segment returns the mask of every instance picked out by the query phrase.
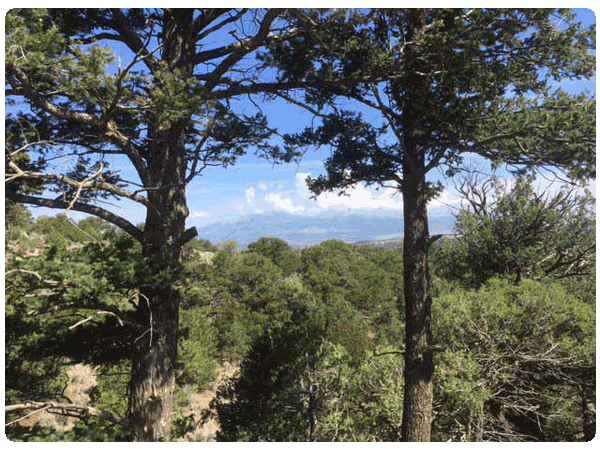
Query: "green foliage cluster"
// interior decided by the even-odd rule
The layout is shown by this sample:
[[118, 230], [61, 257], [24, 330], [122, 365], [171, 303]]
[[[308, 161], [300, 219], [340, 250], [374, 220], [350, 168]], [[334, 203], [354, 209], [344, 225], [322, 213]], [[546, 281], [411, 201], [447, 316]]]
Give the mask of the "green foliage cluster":
[[[535, 440], [552, 441], [587, 440], [594, 428], [595, 388], [595, 313], [585, 277], [563, 277], [565, 271], [547, 272], [536, 281], [519, 274], [520, 264], [503, 266], [488, 252], [488, 265], [497, 269], [487, 274], [478, 272], [478, 263], [486, 258], [469, 258], [461, 244], [467, 242], [484, 254], [495, 247], [484, 239], [488, 231], [474, 226], [461, 228], [461, 241], [446, 240], [433, 249], [435, 337], [444, 350], [436, 358], [434, 439], [439, 440]], [[243, 351], [240, 373], [221, 387], [214, 405], [221, 425], [220, 440], [359, 440], [396, 440], [399, 436], [402, 398], [398, 394], [402, 368], [401, 352], [402, 332], [397, 308], [402, 306], [400, 283], [395, 274], [401, 273], [401, 250], [358, 247], [333, 241], [297, 251], [297, 257], [288, 258], [295, 268], [294, 276], [285, 278], [310, 296], [303, 300], [338, 318], [323, 328], [319, 326], [317, 311], [286, 322], [287, 317], [268, 315], [267, 326], [252, 328], [251, 346]], [[519, 180], [507, 198], [500, 197], [485, 217], [493, 227], [509, 220], [511, 233], [488, 233], [519, 255], [528, 267], [548, 268], [535, 262], [545, 258], [540, 249], [554, 249], [558, 255], [574, 254], [594, 240], [594, 234], [584, 233], [594, 215], [587, 197], [574, 196], [568, 191], [560, 191], [555, 198], [532, 194], [531, 181]], [[334, 329], [345, 321], [336, 304], [361, 316], [371, 339], [363, 340], [360, 329], [345, 325], [341, 334]], [[264, 294], [260, 280], [269, 280], [268, 275], [249, 277], [247, 264], [234, 284], [238, 293], [244, 291], [238, 284], [245, 281], [260, 296]], [[282, 242], [275, 242], [273, 253], [266, 244], [275, 241], [264, 239], [248, 247], [249, 254], [258, 250], [281, 262], [280, 250], [290, 251]], [[468, 274], [477, 274], [482, 283], [479, 289], [474, 288]], [[244, 260], [246, 251], [227, 256]], [[272, 269], [265, 260], [254, 266]], [[290, 304], [279, 304], [286, 310], [294, 309]], [[476, 214], [464, 210], [460, 217]], [[534, 236], [528, 241], [526, 231]]]
[[[133, 264], [140, 248], [135, 249], [132, 239], [97, 219], [84, 219], [76, 225], [62, 215], [33, 219], [27, 214], [28, 221], [17, 227], [21, 233], [18, 239], [6, 242], [7, 250], [5, 296], [5, 318], [6, 404], [18, 404], [26, 400], [71, 403], [63, 394], [68, 380], [66, 370], [72, 363], [83, 362], [98, 367], [97, 385], [90, 394], [94, 407], [125, 415], [127, 406], [128, 366], [127, 342], [134, 333], [110, 312], [119, 309], [130, 311], [131, 307], [126, 300], [126, 291], [133, 278]], [[56, 433], [38, 426], [29, 431], [18, 425], [7, 428], [7, 435], [14, 440], [127, 440], [131, 437], [125, 428], [106, 427], [106, 422], [91, 418], [86, 424], [78, 424], [72, 430]], [[27, 254], [31, 247], [22, 248], [24, 243], [33, 244], [42, 255]], [[105, 314], [93, 314], [96, 309], [103, 310]], [[6, 417], [19, 417], [12, 413]]]
[[217, 252], [208, 265], [205, 261], [189, 262], [185, 279], [194, 280], [187, 290], [189, 304], [209, 307], [212, 322], [218, 331], [218, 346], [223, 358], [233, 360], [243, 358], [250, 345], [270, 327], [277, 327], [291, 320], [288, 302], [296, 296], [290, 286], [295, 286], [302, 291], [304, 296], [325, 305], [337, 308], [337, 322], [332, 324], [330, 332], [340, 334], [338, 339], [347, 341], [347, 350], [354, 355], [361, 353], [366, 334], [371, 333], [374, 343], [397, 345], [395, 339], [400, 320], [397, 306], [403, 302], [398, 297], [400, 282], [397, 269], [401, 264], [401, 254], [399, 250], [380, 249], [376, 251], [367, 247], [358, 247], [336, 241], [328, 241], [316, 246], [297, 251], [280, 239], [264, 238], [252, 244], [243, 252], [233, 253], [225, 248]]
[[91, 216], [75, 222], [68, 214], [63, 213], [52, 216], [41, 215], [34, 219], [30, 212], [24, 206], [5, 199], [5, 228], [6, 232], [5, 241], [5, 247], [12, 253], [18, 248], [19, 252], [29, 252], [44, 247], [49, 248], [66, 249], [67, 245], [80, 247], [91, 242], [99, 243], [103, 241], [109, 241], [115, 238], [119, 233], [115, 227], [99, 218]]
[[219, 440], [284, 441], [398, 440], [397, 424], [401, 413], [401, 399], [394, 393], [399, 384], [402, 364], [397, 354], [394, 360], [373, 361], [364, 353], [367, 347], [363, 338], [361, 354], [352, 354], [357, 348], [356, 337], [350, 343], [347, 334], [352, 333], [360, 337], [360, 332], [345, 327], [346, 337], [338, 332], [340, 321], [336, 318], [341, 314], [351, 314], [349, 305], [312, 304], [298, 296], [294, 305], [289, 305], [293, 312], [292, 320], [268, 331], [256, 340], [240, 366], [240, 373], [220, 387], [213, 405], [220, 423]]
[[176, 382], [181, 386], [186, 385], [192, 386], [192, 390], [202, 390], [211, 388], [216, 376], [216, 353], [217, 347], [216, 332], [208, 320], [206, 308], [193, 307], [188, 309], [184, 309], [181, 315], [180, 322], [178, 356], [181, 370]]
[[494, 179], [490, 188], [472, 186], [465, 194], [471, 206], [459, 212], [456, 218], [454, 238], [446, 241], [434, 257], [442, 261], [437, 267], [437, 274], [445, 278], [457, 280], [465, 286], [478, 287], [493, 276], [504, 276], [518, 281], [524, 278], [540, 279], [546, 277], [563, 280], [571, 278], [589, 279], [594, 275], [596, 234], [595, 213], [595, 200], [588, 190], [583, 194], [576, 194], [571, 186], [564, 186], [555, 194], [536, 192], [532, 185], [532, 179], [518, 178], [513, 187], [508, 188]]
[[[399, 438], [398, 424], [401, 420], [402, 400], [396, 393], [401, 384], [402, 361], [397, 353], [355, 361], [342, 345], [306, 335], [306, 330], [300, 331], [297, 327], [293, 330], [282, 330], [258, 341], [242, 364], [239, 374], [221, 387], [214, 403], [221, 426], [218, 438], [224, 441], [393, 441]], [[302, 346], [290, 346], [289, 339], [301, 339]]]
[[571, 187], [565, 186], [554, 194], [535, 192], [530, 179], [519, 178], [510, 190], [493, 179], [485, 183], [464, 182], [462, 192], [469, 207], [458, 213], [454, 235], [432, 248], [435, 293], [434, 310], [437, 340], [447, 348], [439, 357], [437, 373], [441, 381], [436, 390], [441, 411], [435, 424], [441, 439], [486, 440], [590, 440], [595, 426], [595, 326], [595, 202], [588, 192], [576, 194]]
[[439, 381], [437, 394], [439, 413], [435, 425], [440, 439], [473, 440], [528, 440], [557, 441], [583, 439], [584, 429], [592, 427], [596, 423], [587, 423], [580, 411], [589, 409], [595, 394], [595, 311], [591, 306], [571, 295], [560, 284], [526, 279], [516, 285], [504, 279], [491, 278], [478, 290], [459, 289], [440, 296], [434, 302], [436, 318], [436, 337], [447, 349], [439, 358], [437, 377]]
[[[320, 111], [322, 120], [299, 133], [285, 135], [288, 147], [329, 146], [333, 150], [325, 162], [326, 174], [309, 181], [312, 192], [343, 190], [359, 182], [382, 185], [388, 182], [401, 188], [407, 168], [408, 156], [416, 143], [421, 149], [411, 157], [423, 154], [422, 175], [441, 165], [451, 175], [460, 170], [465, 153], [478, 153], [496, 165], [507, 163], [520, 173], [531, 173], [539, 164], [564, 169], [574, 180], [595, 176], [595, 153], [593, 139], [587, 138], [595, 135], [594, 120], [590, 116], [595, 101], [588, 92], [574, 96], [554, 87], [557, 81], [586, 78], [594, 73], [595, 27], [582, 27], [569, 10], [478, 9], [462, 10], [437, 8], [422, 10], [371, 10], [367, 18], [359, 12], [342, 17], [328, 11], [314, 11], [311, 21], [333, 17], [333, 23], [321, 31], [272, 45], [270, 64], [277, 66], [284, 80], [312, 79], [317, 73], [324, 78], [344, 77], [346, 82], [333, 88], [324, 83], [323, 87], [306, 90], [305, 104]], [[378, 113], [378, 120], [372, 122], [353, 105], [359, 102]], [[394, 77], [382, 83], [374, 83], [372, 77], [391, 71]], [[345, 100], [352, 100], [352, 108], [344, 108]]]

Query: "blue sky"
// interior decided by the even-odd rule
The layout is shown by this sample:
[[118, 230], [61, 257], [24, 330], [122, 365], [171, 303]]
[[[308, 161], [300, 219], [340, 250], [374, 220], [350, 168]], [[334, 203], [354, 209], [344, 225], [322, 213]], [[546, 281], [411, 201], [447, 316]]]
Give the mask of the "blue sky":
[[[376, 189], [358, 185], [345, 196], [329, 193], [323, 194], [316, 199], [311, 199], [304, 179], [309, 175], [316, 176], [324, 172], [323, 161], [331, 150], [324, 148], [318, 151], [309, 150], [299, 164], [272, 165], [254, 156], [252, 149], [236, 165], [225, 169], [211, 167], [189, 184], [187, 193], [190, 212], [187, 226], [201, 226], [224, 220], [234, 220], [250, 214], [280, 211], [307, 216], [327, 212], [358, 212], [370, 214], [388, 215], [390, 219], [402, 217], [402, 197], [393, 189]], [[268, 103], [258, 103], [268, 118], [270, 126], [277, 128], [281, 132], [298, 131], [310, 123], [311, 115], [297, 106], [287, 104], [281, 100]], [[433, 216], [449, 216], [460, 203], [451, 188], [451, 182], [442, 180], [448, 187], [439, 198], [432, 201], [428, 212]], [[134, 203], [124, 201], [109, 208], [136, 224], [144, 221], [145, 209]], [[114, 170], [120, 170], [124, 179], [132, 178], [132, 172], [125, 160], [107, 157]], [[575, 83], [562, 86], [566, 91], [577, 92], [587, 89], [595, 93], [597, 82], [595, 78], [587, 83]], [[583, 10], [578, 13], [585, 24], [596, 22], [592, 10]], [[251, 113], [256, 109], [249, 101], [241, 101], [239, 105]], [[43, 208], [38, 208], [33, 215], [57, 213]], [[472, 162], [488, 170], [489, 164], [475, 158]], [[131, 55], [123, 55], [123, 65], [127, 64]], [[86, 216], [72, 213], [72, 217], [77, 220]], [[433, 171], [432, 180], [439, 178], [440, 174]], [[542, 177], [541, 184], [548, 184]], [[595, 193], [595, 182], [591, 186]]]

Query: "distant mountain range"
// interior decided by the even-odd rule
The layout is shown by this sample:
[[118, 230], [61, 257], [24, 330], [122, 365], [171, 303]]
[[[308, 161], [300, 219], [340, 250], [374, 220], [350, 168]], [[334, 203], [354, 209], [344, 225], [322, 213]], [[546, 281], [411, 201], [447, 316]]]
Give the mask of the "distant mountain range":
[[[263, 237], [271, 237], [283, 239], [294, 247], [302, 247], [314, 245], [327, 240], [334, 239], [349, 243], [364, 243], [374, 241], [398, 240], [402, 238], [403, 228], [403, 221], [396, 216], [380, 214], [368, 214], [346, 213], [339, 214], [325, 213], [318, 215], [299, 215], [280, 212], [268, 213], [245, 216], [234, 221], [227, 221], [217, 222], [198, 228], [198, 238], [210, 240], [214, 244], [227, 241], [236, 241], [240, 249], [245, 247]], [[454, 220], [452, 216], [435, 216], [430, 218], [430, 234], [451, 233]]]

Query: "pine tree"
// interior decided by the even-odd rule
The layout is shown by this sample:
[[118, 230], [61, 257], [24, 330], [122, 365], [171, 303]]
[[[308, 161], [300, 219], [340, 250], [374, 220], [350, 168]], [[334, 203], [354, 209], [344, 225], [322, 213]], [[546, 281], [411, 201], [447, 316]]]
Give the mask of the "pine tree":
[[573, 186], [564, 185], [555, 193], [534, 189], [531, 179], [517, 178], [514, 186], [510, 187], [496, 179], [484, 179], [474, 177], [462, 179], [457, 188], [467, 204], [456, 216], [453, 238], [440, 246], [438, 254], [437, 271], [442, 277], [457, 280], [468, 287], [478, 287], [493, 276], [505, 276], [517, 283], [523, 278], [538, 279], [550, 277], [556, 280], [573, 279], [582, 280], [595, 278], [596, 243], [595, 228], [595, 200], [587, 189], [583, 194], [578, 194]]
[[[256, 50], [270, 42], [285, 39], [294, 33], [287, 17], [294, 13], [281, 10], [217, 9], [85, 9], [29, 10], [13, 9], [6, 15], [5, 42], [6, 105], [6, 195], [11, 201], [90, 214], [116, 225], [141, 243], [145, 260], [134, 287], [138, 291], [137, 318], [146, 330], [133, 349], [129, 409], [137, 440], [157, 441], [170, 439], [180, 295], [176, 282], [180, 269], [180, 249], [198, 233], [194, 228], [185, 229], [188, 212], [185, 186], [211, 166], [230, 167], [249, 148], [272, 160], [289, 160], [292, 154], [284, 154], [268, 140], [274, 134], [262, 112], [250, 116], [233, 110], [229, 100], [240, 95], [288, 88], [275, 79], [257, 81], [261, 62], [255, 59]], [[143, 206], [146, 212], [143, 226], [137, 226], [101, 201], [117, 199]], [[109, 166], [114, 160], [128, 165], [136, 175], [127, 180]], [[29, 183], [37, 183], [43, 189], [35, 195], [23, 188]]]
[[[307, 181], [315, 195], [332, 190], [344, 191], [357, 183], [395, 187], [403, 195], [404, 221], [404, 292], [406, 327], [404, 407], [402, 433], [405, 441], [430, 441], [431, 432], [434, 366], [431, 300], [428, 278], [428, 250], [433, 240], [428, 231], [427, 203], [440, 190], [426, 178], [433, 169], [444, 168], [449, 176], [460, 170], [465, 156], [470, 153], [489, 159], [495, 166], [506, 164], [519, 173], [534, 173], [539, 166], [561, 171], [576, 181], [595, 176], [595, 100], [587, 93], [572, 95], [556, 87], [561, 81], [588, 79], [595, 73], [595, 26], [584, 28], [569, 10], [533, 9], [399, 9], [349, 13], [335, 17], [334, 26], [279, 43], [274, 43], [269, 57], [272, 65], [280, 68], [280, 79], [298, 83], [318, 77], [323, 80], [345, 77], [346, 83], [332, 87], [307, 89], [304, 98], [281, 95], [289, 101], [303, 106], [321, 120], [303, 132], [286, 137], [289, 147], [330, 146], [333, 154], [326, 160], [326, 174]], [[380, 121], [362, 114], [366, 107], [375, 112]], [[313, 20], [332, 13], [312, 11]]]

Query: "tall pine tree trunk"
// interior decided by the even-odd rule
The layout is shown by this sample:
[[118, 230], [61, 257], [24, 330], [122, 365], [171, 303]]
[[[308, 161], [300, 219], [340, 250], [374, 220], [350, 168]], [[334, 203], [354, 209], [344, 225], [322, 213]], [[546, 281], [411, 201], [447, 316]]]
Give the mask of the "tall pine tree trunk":
[[148, 131], [152, 142], [149, 151], [148, 164], [152, 187], [148, 192], [149, 204], [144, 230], [145, 242], [143, 253], [146, 262], [147, 272], [140, 280], [141, 285], [138, 309], [143, 322], [148, 324], [144, 334], [138, 337], [134, 345], [130, 389], [129, 411], [137, 441], [170, 441], [177, 356], [177, 335], [179, 323], [179, 313], [180, 293], [176, 286], [182, 238], [185, 234], [185, 221], [188, 214], [185, 193], [185, 151], [182, 131], [176, 127], [166, 127], [162, 124], [157, 129]]
[[403, 245], [405, 314], [406, 320], [403, 418], [402, 427], [402, 440], [409, 442], [426, 442], [431, 440], [431, 426], [433, 415], [433, 384], [432, 380], [434, 367], [431, 347], [433, 339], [431, 313], [431, 299], [428, 283], [428, 243], [429, 237], [427, 211], [427, 186], [425, 182], [425, 176], [420, 173], [413, 174], [407, 169], [404, 178], [404, 241]]
[[[170, 441], [171, 434], [179, 320], [180, 293], [176, 285], [179, 270], [181, 246], [194, 235], [186, 237], [185, 222], [189, 212], [186, 200], [186, 150], [184, 136], [186, 123], [192, 113], [176, 102], [178, 94], [167, 81], [161, 79], [159, 74], [154, 74], [161, 94], [160, 101], [168, 105], [170, 100], [173, 104], [165, 108], [181, 113], [179, 119], [159, 116], [148, 125], [147, 136], [148, 148], [145, 157], [148, 170], [147, 194], [149, 202], [144, 230], [144, 256], [149, 268], [147, 281], [140, 290], [140, 311], [144, 312], [148, 328], [143, 336], [136, 341], [132, 357], [129, 409], [137, 441]], [[187, 8], [166, 11], [163, 23], [163, 35], [162, 57], [170, 73], [177, 72], [182, 79], [188, 79], [193, 76], [195, 41], [190, 33], [193, 11]]]
[[149, 301], [148, 328], [144, 335], [139, 337], [133, 348], [129, 406], [129, 414], [133, 425], [136, 442], [166, 442], [170, 440], [173, 408], [173, 394], [175, 382], [175, 370], [177, 358], [177, 334], [179, 315], [179, 303], [177, 293], [168, 286], [156, 286], [151, 293], [147, 290], [140, 302]]
[[[405, 317], [405, 355], [402, 439], [406, 442], [427, 442], [431, 440], [431, 428], [433, 416], [433, 355], [430, 349], [433, 339], [431, 310], [432, 302], [429, 290], [428, 256], [429, 238], [427, 207], [429, 189], [426, 180], [425, 155], [429, 137], [427, 131], [423, 129], [427, 122], [423, 112], [427, 111], [428, 85], [421, 73], [427, 73], [419, 54], [418, 46], [407, 47], [405, 75], [402, 81], [403, 89], [397, 90], [404, 93], [396, 99], [404, 111], [402, 118], [404, 149], [403, 180], [404, 237], [403, 244]], [[409, 15], [410, 26], [407, 31], [407, 40], [417, 40], [426, 22], [422, 12], [415, 9]]]

